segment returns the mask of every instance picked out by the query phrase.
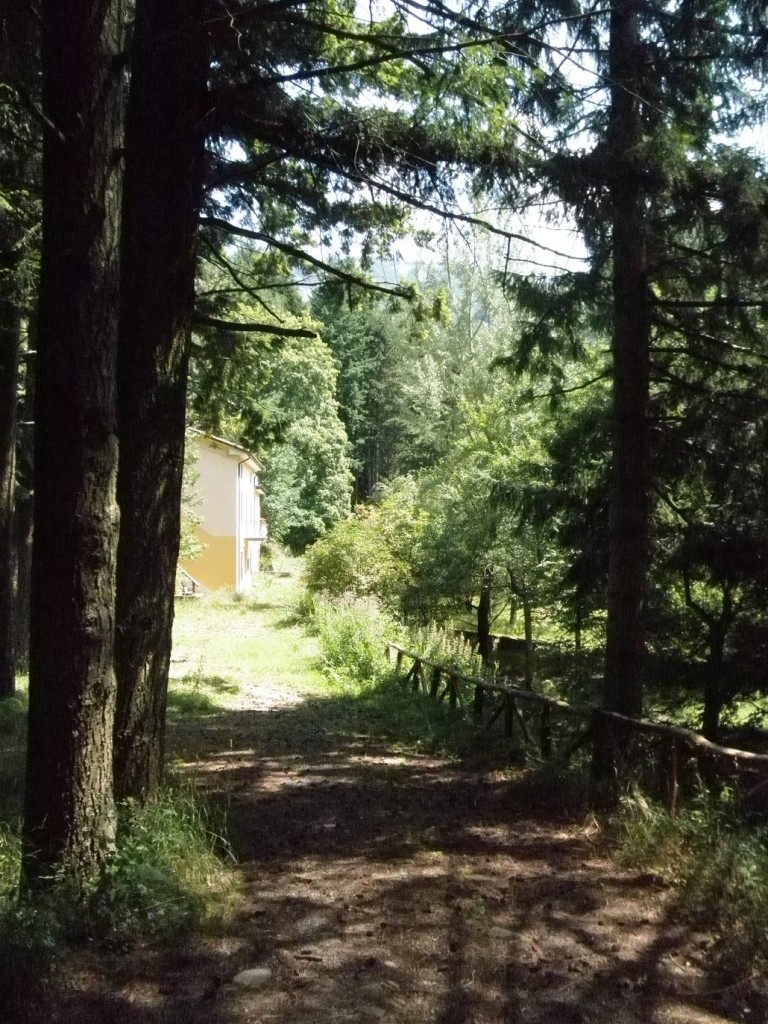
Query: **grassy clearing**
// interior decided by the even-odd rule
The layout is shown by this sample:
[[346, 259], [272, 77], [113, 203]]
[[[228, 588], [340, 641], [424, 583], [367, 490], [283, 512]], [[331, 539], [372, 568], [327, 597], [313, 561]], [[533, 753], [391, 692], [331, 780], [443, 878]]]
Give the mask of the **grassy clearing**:
[[278, 691], [320, 694], [328, 690], [328, 681], [317, 664], [319, 648], [302, 627], [302, 613], [298, 606], [297, 563], [292, 563], [291, 575], [261, 576], [257, 595], [245, 598], [226, 592], [177, 602], [169, 700], [170, 717], [196, 716], [242, 705], [243, 693], [252, 682]]

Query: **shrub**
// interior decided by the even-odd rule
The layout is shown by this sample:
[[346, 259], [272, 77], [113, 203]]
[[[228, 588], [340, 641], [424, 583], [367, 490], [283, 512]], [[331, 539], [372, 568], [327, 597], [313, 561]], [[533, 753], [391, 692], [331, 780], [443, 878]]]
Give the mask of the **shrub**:
[[374, 596], [392, 612], [402, 611], [413, 573], [412, 558], [416, 538], [421, 527], [414, 480], [402, 478], [395, 483], [381, 490], [379, 503], [358, 507], [353, 515], [336, 526], [307, 551], [304, 577], [306, 586], [311, 592], [325, 594], [337, 598], [350, 594], [360, 597]]
[[317, 629], [324, 665], [333, 675], [345, 677], [349, 681], [361, 683], [374, 681], [386, 674], [389, 669], [385, 647], [386, 641], [393, 625], [392, 620], [372, 598], [364, 599], [349, 595], [338, 601], [322, 601], [317, 603], [314, 621]]

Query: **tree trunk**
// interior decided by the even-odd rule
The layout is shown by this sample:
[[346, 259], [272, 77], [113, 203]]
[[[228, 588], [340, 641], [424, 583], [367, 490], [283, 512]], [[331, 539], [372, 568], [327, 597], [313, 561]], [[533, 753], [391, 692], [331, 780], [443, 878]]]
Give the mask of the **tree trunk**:
[[710, 627], [709, 644], [709, 651], [704, 690], [704, 704], [702, 730], [704, 737], [714, 743], [718, 742], [719, 728], [723, 699], [724, 651], [726, 637], [730, 622], [726, 624], [721, 620]]
[[[726, 639], [733, 623], [735, 614], [730, 584], [724, 583], [722, 587], [722, 604], [719, 619], [709, 619], [709, 634], [708, 638], [709, 652], [704, 694], [704, 707], [702, 728], [704, 737], [713, 742], [718, 741], [721, 712], [724, 698], [725, 650]], [[690, 603], [690, 589], [688, 585], [686, 595]]]
[[124, 6], [119, 0], [42, 0], [43, 109], [47, 120], [43, 156], [43, 221], [38, 338], [34, 499], [35, 535], [32, 582], [29, 733], [24, 828], [23, 878], [28, 886], [42, 886], [60, 867], [81, 884], [97, 870], [115, 840], [112, 786], [112, 734], [114, 713], [113, 616], [117, 519], [115, 492], [117, 446], [115, 389], [119, 290], [119, 234], [122, 176], [124, 69], [122, 65]]
[[33, 532], [33, 499], [34, 431], [33, 427], [36, 361], [34, 349], [36, 342], [35, 317], [28, 322], [25, 385], [19, 408], [19, 415], [22, 425], [17, 437], [15, 513], [15, 569], [16, 581], [15, 604], [15, 627], [16, 665], [17, 671], [27, 671], [29, 666], [31, 570]]
[[[27, 672], [29, 667], [31, 579], [31, 571], [33, 536], [33, 491], [25, 476], [21, 481], [17, 480], [15, 503], [15, 578], [16, 582], [15, 599], [15, 659], [17, 672]], [[27, 448], [31, 449], [33, 442], [32, 437], [22, 437], [20, 448], [20, 460], [28, 458], [30, 469], [32, 464], [31, 451], [27, 452]]]
[[0, 265], [0, 699], [15, 695], [16, 648], [15, 629], [15, 520], [14, 513], [15, 491], [15, 462], [18, 372], [21, 343], [21, 315], [12, 295], [7, 293], [12, 269]]
[[[649, 505], [648, 410], [649, 396], [650, 308], [646, 247], [645, 196], [639, 161], [643, 134], [639, 97], [642, 68], [637, 0], [618, 0], [611, 12], [609, 52], [611, 95], [609, 142], [613, 176], [611, 187], [613, 214], [613, 454], [609, 532], [609, 562], [606, 655], [602, 707], [634, 717], [642, 714], [642, 674], [644, 651], [644, 618], [649, 550]], [[615, 745], [595, 744], [593, 768], [597, 777], [613, 776]]]
[[491, 566], [484, 569], [478, 606], [477, 617], [478, 645], [483, 667], [487, 668], [492, 664], [493, 654], [493, 647], [490, 633], [491, 625], [491, 613], [493, 578], [494, 574]]
[[534, 654], [533, 631], [533, 610], [529, 593], [525, 590], [521, 595], [523, 604], [524, 624], [525, 649], [524, 672], [524, 688], [528, 690], [533, 690], [534, 672]]
[[[610, 150], [614, 176], [611, 187], [613, 210], [613, 455], [609, 533], [609, 565], [606, 658], [602, 707], [629, 715], [642, 714], [642, 665], [644, 646], [643, 620], [648, 556], [648, 421], [650, 320], [645, 241], [644, 195], [638, 172], [636, 151], [643, 138], [637, 84], [639, 44], [636, 0], [618, 0], [611, 13], [609, 55], [611, 86]], [[614, 745], [595, 745], [593, 768], [597, 776], [610, 777], [614, 772]]]
[[121, 520], [118, 556], [115, 665], [119, 687], [115, 731], [115, 789], [117, 797], [153, 798], [161, 781], [176, 569], [179, 545], [190, 321], [194, 303], [195, 236], [201, 198], [205, 132], [207, 53], [203, 0], [137, 0], [133, 66], [127, 124], [127, 158], [124, 209], [122, 288], [123, 298], [118, 366], [120, 457], [118, 492]]
[[[27, 246], [25, 239], [33, 216], [26, 193], [35, 151], [34, 134], [26, 131], [27, 113], [12, 92], [6, 91], [3, 100], [4, 137], [0, 159], [0, 191], [4, 194], [0, 208], [0, 698], [15, 694], [16, 647], [15, 550], [15, 464], [19, 362], [22, 344], [22, 327], [27, 297], [20, 269]], [[0, 64], [6, 77], [33, 93], [37, 64], [34, 58], [36, 17], [31, 5], [11, 0], [0, 0]]]

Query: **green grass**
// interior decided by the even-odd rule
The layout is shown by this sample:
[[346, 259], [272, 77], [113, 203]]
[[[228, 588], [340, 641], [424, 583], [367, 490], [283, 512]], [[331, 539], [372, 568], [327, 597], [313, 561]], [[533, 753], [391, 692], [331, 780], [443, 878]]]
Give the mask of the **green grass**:
[[225, 592], [201, 598], [177, 602], [169, 700], [172, 713], [184, 713], [184, 708], [193, 709], [196, 699], [202, 712], [215, 710], [238, 706], [242, 689], [255, 680], [267, 687], [319, 694], [327, 690], [328, 682], [319, 667], [319, 649], [316, 640], [308, 637], [304, 629], [306, 618], [297, 609], [299, 592], [297, 582], [298, 562], [293, 562], [291, 576], [260, 575], [254, 596], [246, 598]]
[[648, 800], [637, 792], [625, 798], [619, 819], [620, 833], [619, 856], [628, 863], [660, 875], [677, 890], [677, 914], [713, 932], [719, 959], [731, 967], [757, 962], [768, 965], [768, 826], [750, 822], [737, 812], [730, 792], [726, 790], [718, 796], [705, 793], [673, 816], [661, 805]]
[[164, 941], [227, 919], [240, 889], [228, 865], [229, 849], [209, 813], [190, 790], [166, 789], [157, 801], [145, 807], [129, 803], [120, 808], [116, 852], [105, 871], [85, 892], [63, 875], [38, 894], [20, 897], [16, 890], [21, 854], [18, 827], [0, 826], [0, 969], [0, 1002], [12, 1003], [23, 998], [30, 984], [42, 981], [71, 948], [86, 942], [120, 950], [139, 943]]
[[[508, 743], [499, 734], [479, 733], [462, 719], [461, 712], [413, 693], [394, 676], [385, 657], [385, 642], [397, 627], [372, 602], [343, 600], [334, 604], [305, 599], [300, 583], [300, 562], [294, 561], [289, 577], [260, 576], [257, 594], [246, 600], [227, 593], [178, 603], [169, 704], [171, 719], [184, 727], [182, 747], [193, 740], [195, 722], [202, 716], [225, 715], [247, 705], [249, 684], [275, 691], [276, 698], [287, 689], [306, 698], [311, 709], [291, 720], [291, 744], [312, 746], [314, 738], [301, 732], [306, 717], [307, 728], [363, 743], [384, 744], [400, 754], [426, 754], [472, 761], [498, 755], [499, 761], [519, 763], [519, 752], [510, 753]], [[269, 728], [277, 729], [277, 718]]]

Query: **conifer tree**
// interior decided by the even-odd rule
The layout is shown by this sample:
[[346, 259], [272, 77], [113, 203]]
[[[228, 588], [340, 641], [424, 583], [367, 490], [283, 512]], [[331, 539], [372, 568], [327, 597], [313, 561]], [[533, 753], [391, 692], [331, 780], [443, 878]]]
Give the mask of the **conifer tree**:
[[116, 399], [115, 389], [119, 290], [119, 243], [124, 101], [124, 4], [81, 0], [65, 5], [47, 0], [41, 5], [43, 78], [42, 109], [45, 120], [43, 163], [43, 229], [39, 311], [35, 470], [35, 538], [33, 559], [28, 748], [24, 827], [24, 878], [29, 885], [41, 885], [62, 868], [82, 884], [104, 860], [113, 841], [112, 734], [115, 695], [113, 654], [115, 556], [117, 540], [115, 485], [117, 458]]

